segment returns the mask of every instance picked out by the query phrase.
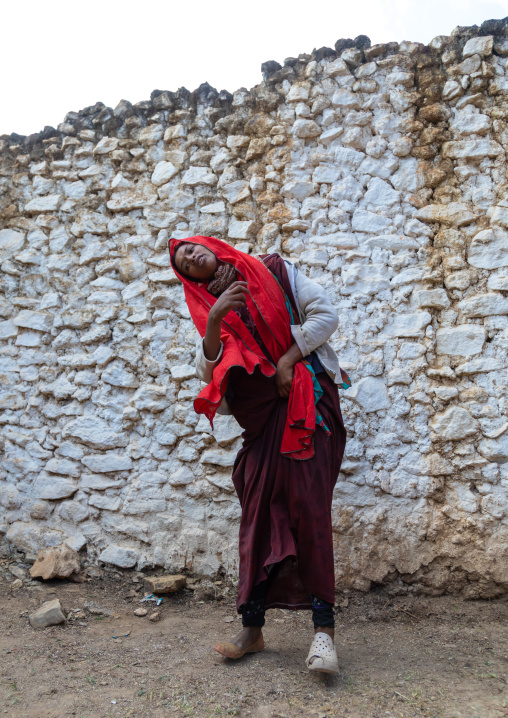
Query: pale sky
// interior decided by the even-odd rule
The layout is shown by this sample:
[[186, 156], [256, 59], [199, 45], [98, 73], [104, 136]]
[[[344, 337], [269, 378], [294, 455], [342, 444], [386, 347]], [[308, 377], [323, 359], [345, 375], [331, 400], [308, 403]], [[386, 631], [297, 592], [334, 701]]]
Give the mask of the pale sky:
[[367, 34], [373, 43], [408, 40], [427, 43], [436, 35], [449, 35], [456, 25], [482, 24], [483, 20], [508, 16], [508, 0], [262, 0], [242, 2], [228, 0], [137, 0], [90, 0], [83, 2], [64, 0], [18, 0], [2, 6], [2, 39], [0, 45], [0, 133], [31, 134], [48, 125], [57, 126], [69, 111], [75, 111], [99, 101], [114, 108], [121, 98], [134, 102], [149, 99], [152, 89], [176, 91], [181, 85], [192, 91], [205, 81], [217, 88], [233, 92], [241, 86], [249, 88], [261, 82], [261, 63], [270, 60], [281, 62], [286, 58], [324, 46], [333, 47], [337, 39]]

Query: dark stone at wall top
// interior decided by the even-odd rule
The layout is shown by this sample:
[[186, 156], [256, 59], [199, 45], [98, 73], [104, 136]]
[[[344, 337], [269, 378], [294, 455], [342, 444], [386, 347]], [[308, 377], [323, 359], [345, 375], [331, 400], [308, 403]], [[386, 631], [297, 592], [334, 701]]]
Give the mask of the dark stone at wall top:
[[312, 53], [312, 58], [318, 62], [325, 58], [330, 57], [336, 58], [336, 52], [334, 49], [327, 47], [323, 47], [318, 49], [314, 49]]
[[508, 28], [508, 17], [501, 19], [492, 19], [484, 21], [481, 25], [479, 31], [479, 35], [506, 35]]
[[350, 48], [354, 48], [355, 46], [355, 42], [351, 39], [349, 38], [345, 39], [344, 38], [337, 40], [337, 41], [334, 46], [337, 53], [339, 54], [345, 50]]
[[282, 67], [277, 61], [271, 60], [261, 64], [261, 70], [263, 78], [266, 82], [273, 74], [282, 69]]
[[370, 47], [371, 45], [371, 41], [369, 37], [365, 35], [358, 35], [354, 40], [354, 44], [356, 48], [360, 50], [364, 50]]

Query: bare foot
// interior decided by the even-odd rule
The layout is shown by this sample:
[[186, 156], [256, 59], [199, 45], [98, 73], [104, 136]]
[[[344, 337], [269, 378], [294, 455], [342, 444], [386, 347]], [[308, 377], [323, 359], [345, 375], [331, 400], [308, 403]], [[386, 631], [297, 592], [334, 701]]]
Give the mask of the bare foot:
[[241, 649], [245, 651], [253, 645], [258, 641], [262, 633], [262, 629], [259, 627], [243, 627], [236, 635], [231, 642], [237, 646]]
[[261, 627], [245, 627], [229, 642], [219, 642], [213, 647], [217, 652], [228, 658], [234, 659], [241, 658], [246, 653], [252, 653], [264, 650], [264, 644]]

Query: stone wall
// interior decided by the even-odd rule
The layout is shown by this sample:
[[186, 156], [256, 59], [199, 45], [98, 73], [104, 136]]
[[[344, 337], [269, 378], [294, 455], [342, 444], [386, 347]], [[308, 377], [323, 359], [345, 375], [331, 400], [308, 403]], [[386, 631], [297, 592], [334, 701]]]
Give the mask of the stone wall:
[[325, 288], [339, 311], [340, 326], [332, 341], [354, 384], [340, 395], [350, 438], [333, 508], [338, 586], [367, 590], [373, 583], [386, 583], [392, 591], [461, 592], [470, 597], [498, 595], [507, 589], [508, 430], [508, 186], [505, 148], [508, 140], [508, 24], [502, 19], [433, 39], [429, 46], [408, 42], [371, 46], [365, 35], [279, 63], [264, 63], [262, 84], [230, 94], [203, 84], [197, 91], [153, 92], [150, 101], [108, 108], [101, 104], [68, 114], [60, 126], [29, 137], [0, 138], [1, 263], [0, 334], [1, 409], [0, 526], [5, 545], [35, 556], [37, 549], [66, 541], [89, 558], [124, 567], [162, 566], [203, 575], [236, 575], [239, 506], [229, 478], [241, 431], [231, 418], [217, 418], [215, 431], [193, 413], [192, 400], [201, 387], [194, 370], [194, 329], [168, 258], [167, 239], [199, 234], [221, 237], [246, 252], [279, 251]]

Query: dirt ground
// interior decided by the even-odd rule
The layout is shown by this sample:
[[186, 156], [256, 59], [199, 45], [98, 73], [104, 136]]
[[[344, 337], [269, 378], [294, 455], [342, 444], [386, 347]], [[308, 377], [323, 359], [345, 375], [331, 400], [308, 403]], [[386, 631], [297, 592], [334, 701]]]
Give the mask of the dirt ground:
[[[0, 716], [40, 718], [108, 718], [182, 716], [250, 716], [254, 718], [344, 717], [353, 718], [500, 718], [508, 715], [508, 602], [504, 600], [466, 602], [454, 597], [426, 598], [389, 597], [382, 592], [341, 597], [337, 625], [337, 642], [341, 671], [339, 676], [310, 675], [304, 665], [312, 635], [309, 612], [268, 611], [265, 631], [266, 651], [233, 662], [224, 659], [213, 651], [213, 642], [232, 636], [239, 628], [232, 587], [198, 585], [162, 599], [159, 622], [148, 620], [155, 609], [154, 602], [139, 602], [144, 595], [142, 575], [136, 572], [102, 572], [97, 569], [87, 583], [25, 581], [18, 590], [12, 588], [14, 577], [9, 570], [9, 561], [0, 562]], [[27, 616], [45, 601], [58, 598], [69, 616], [66, 624], [42, 629], [31, 629]], [[136, 617], [133, 611], [141, 606], [150, 608], [147, 617]], [[87, 601], [95, 613], [83, 608]]]

